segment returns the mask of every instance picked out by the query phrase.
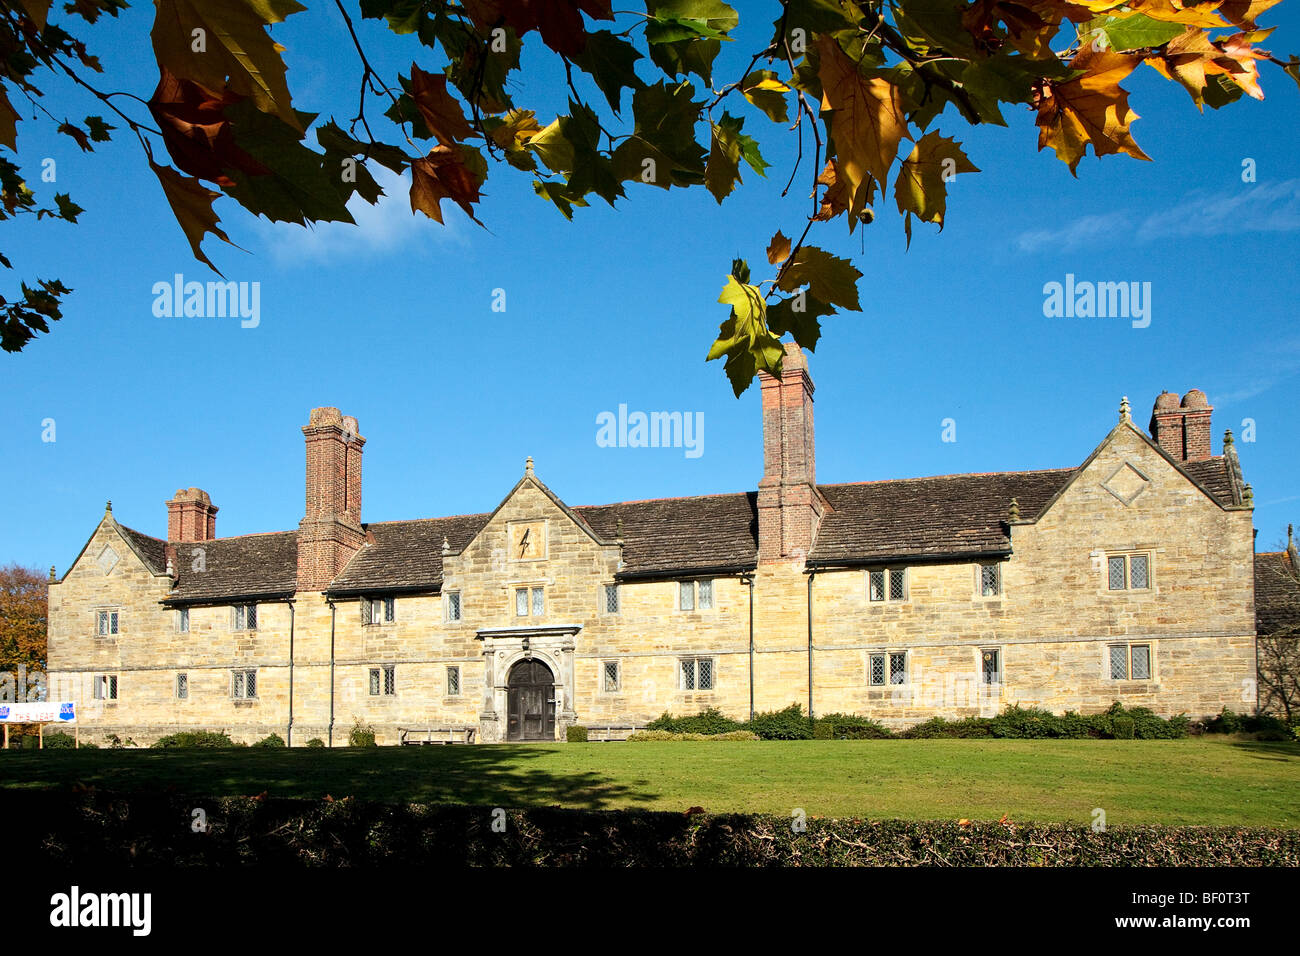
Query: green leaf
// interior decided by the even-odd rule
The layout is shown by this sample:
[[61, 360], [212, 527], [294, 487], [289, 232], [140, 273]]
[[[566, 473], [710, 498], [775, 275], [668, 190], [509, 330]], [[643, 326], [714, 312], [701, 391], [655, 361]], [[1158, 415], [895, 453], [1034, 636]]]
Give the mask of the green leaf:
[[821, 333], [819, 318], [834, 314], [834, 307], [818, 299], [809, 291], [804, 290], [767, 307], [767, 324], [774, 335], [791, 334], [799, 345], [814, 352]]
[[423, 0], [361, 0], [360, 5], [363, 19], [385, 19], [391, 31], [396, 34], [401, 35], [415, 32], [420, 24], [424, 5]]
[[790, 293], [807, 284], [810, 292], [817, 300], [854, 311], [861, 311], [856, 283], [863, 274], [848, 261], [834, 256], [817, 247], [803, 245], [780, 272], [777, 287]]
[[1126, 17], [1102, 16], [1078, 25], [1077, 32], [1081, 43], [1091, 43], [1098, 33], [1104, 38], [1108, 47], [1115, 51], [1128, 51], [1160, 46], [1185, 32], [1186, 25], [1158, 20], [1139, 13], [1133, 13]]
[[1218, 109], [1235, 101], [1243, 95], [1243, 89], [1226, 76], [1221, 74], [1215, 74], [1207, 77], [1207, 83], [1204, 93], [1204, 102], [1213, 108]]
[[697, 37], [722, 38], [739, 24], [739, 15], [736, 10], [720, 0], [647, 0], [646, 4], [648, 16], [645, 27], [647, 41], [653, 45], [673, 42]]
[[604, 95], [616, 113], [621, 112], [621, 94], [623, 87], [635, 91], [644, 85], [635, 72], [633, 63], [642, 57], [630, 43], [613, 35], [610, 31], [604, 30], [587, 34], [585, 50], [571, 58], [573, 63], [589, 75]]
[[64, 194], [56, 193], [54, 198], [59, 211], [59, 217], [71, 223], [76, 223], [78, 215], [84, 211], [84, 209], [72, 201], [69, 194]]
[[573, 195], [563, 183], [535, 180], [533, 184], [535, 192], [543, 198], [553, 203], [566, 219], [572, 220], [573, 205], [585, 207], [589, 205], [581, 196]]
[[[746, 390], [759, 369], [778, 375], [784, 352], [780, 340], [768, 327], [766, 319], [766, 304], [759, 288], [741, 281], [732, 273], [717, 301], [731, 307], [730, 317], [721, 324], [718, 337], [710, 349], [706, 360], [711, 361], [725, 356], [724, 369], [737, 397]], [[748, 268], [743, 260], [732, 266], [744, 275]]]
[[712, 85], [712, 65], [721, 48], [720, 41], [713, 39], [680, 40], [672, 43], [652, 44], [649, 49], [651, 61], [666, 73], [673, 77], [684, 76], [692, 73], [698, 76], [707, 84]]
[[768, 166], [759, 153], [756, 141], [742, 134], [743, 119], [724, 113], [720, 123], [712, 125], [711, 146], [705, 179], [706, 186], [719, 203], [742, 181], [739, 172], [739, 163], [741, 158], [761, 175], [765, 175], [765, 170]]
[[395, 146], [377, 142], [368, 143], [355, 139], [340, 127], [332, 120], [316, 128], [317, 142], [328, 152], [334, 152], [374, 160], [394, 172], [401, 175], [410, 164], [410, 160], [403, 150]]
[[[287, 221], [305, 225], [309, 222], [334, 221], [353, 222], [333, 176], [325, 171], [323, 155], [307, 148], [301, 141], [301, 133], [272, 114], [260, 112], [252, 100], [245, 100], [225, 108], [236, 144], [270, 171], [265, 175], [251, 175], [238, 170], [229, 173], [235, 184], [225, 192], [255, 215], [264, 215], [272, 221]], [[303, 130], [315, 120], [315, 115], [298, 111], [297, 119]]]
[[639, 180], [667, 189], [674, 185], [681, 186], [695, 185], [704, 182], [706, 150], [695, 140], [695, 129], [702, 114], [703, 103], [693, 100], [694, 89], [690, 83], [672, 84], [661, 82], [637, 90], [633, 97], [634, 134], [620, 144], [613, 156], [615, 173], [621, 181]]
[[117, 128], [106, 123], [101, 116], [87, 116], [85, 122], [91, 140], [95, 142], [105, 142], [110, 140], [109, 131]]

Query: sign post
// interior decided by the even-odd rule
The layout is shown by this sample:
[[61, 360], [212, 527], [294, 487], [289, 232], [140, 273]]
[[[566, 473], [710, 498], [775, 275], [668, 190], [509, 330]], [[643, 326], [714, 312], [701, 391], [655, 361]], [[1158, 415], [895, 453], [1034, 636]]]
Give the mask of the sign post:
[[77, 727], [75, 702], [67, 701], [42, 702], [0, 703], [0, 723], [4, 728], [4, 747], [7, 751], [9, 744], [9, 724], [36, 723], [38, 727], [38, 748], [43, 750], [44, 728], [47, 723], [72, 724], [76, 733], [76, 743], [79, 747], [79, 727]]

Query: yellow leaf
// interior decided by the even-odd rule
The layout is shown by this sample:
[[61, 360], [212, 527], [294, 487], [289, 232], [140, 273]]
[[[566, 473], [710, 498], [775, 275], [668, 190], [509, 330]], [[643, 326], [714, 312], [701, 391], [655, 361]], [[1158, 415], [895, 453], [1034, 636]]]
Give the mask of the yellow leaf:
[[936, 130], [922, 137], [906, 160], [902, 164], [895, 182], [895, 196], [899, 211], [910, 216], [914, 214], [923, 221], [937, 223], [942, 231], [946, 209], [946, 185], [956, 173], [978, 172], [955, 140], [941, 136]]
[[746, 87], [746, 91], [759, 90], [763, 90], [781, 93], [789, 92], [791, 88], [782, 81], [770, 78], [765, 78], [754, 84]]
[[285, 76], [286, 68], [279, 54], [282, 48], [272, 40], [264, 28], [306, 8], [294, 0], [156, 0], [156, 17], [151, 35], [157, 63], [174, 75], [214, 91], [227, 89], [253, 100], [259, 111], [276, 115], [295, 130], [303, 130], [292, 104]]
[[1214, 28], [1226, 26], [1225, 21], [1214, 12], [1221, 5], [1215, 2], [1183, 7], [1169, 0], [1134, 0], [1129, 5], [1131, 13], [1137, 13], [1159, 21], [1179, 23], [1202, 28]]
[[1062, 161], [1066, 162], [1073, 174], [1091, 142], [1096, 157], [1121, 152], [1142, 160], [1150, 160], [1131, 137], [1129, 126], [1139, 116], [1128, 107], [1128, 93], [1117, 85], [1141, 62], [1141, 58], [1109, 51], [1095, 51], [1086, 45], [1070, 64], [1073, 69], [1086, 71], [1082, 77], [1063, 83], [1049, 82], [1039, 98], [1036, 124], [1040, 127], [1039, 150], [1051, 146]]
[[514, 149], [521, 148], [531, 140], [534, 135], [540, 132], [541, 128], [536, 119], [535, 112], [531, 110], [511, 110], [506, 116], [505, 121], [502, 125], [492, 130], [491, 137], [496, 145], [504, 149]]
[[831, 110], [830, 126], [836, 149], [836, 171], [845, 182], [851, 198], [850, 215], [855, 217], [865, 205], [866, 182], [870, 177], [884, 184], [902, 138], [910, 136], [897, 87], [881, 77], [865, 77], [859, 71], [857, 65], [840, 47], [832, 36], [821, 34], [818, 38], [820, 57], [819, 76], [823, 86], [823, 109]]
[[222, 194], [205, 188], [197, 179], [184, 176], [169, 167], [161, 166], [151, 161], [150, 165], [160, 182], [175, 217], [183, 230], [196, 258], [210, 267], [219, 275], [223, 275], [201, 249], [201, 243], [206, 234], [210, 233], [225, 242], [233, 244], [227, 235], [217, 224], [220, 220], [213, 209], [211, 203]]

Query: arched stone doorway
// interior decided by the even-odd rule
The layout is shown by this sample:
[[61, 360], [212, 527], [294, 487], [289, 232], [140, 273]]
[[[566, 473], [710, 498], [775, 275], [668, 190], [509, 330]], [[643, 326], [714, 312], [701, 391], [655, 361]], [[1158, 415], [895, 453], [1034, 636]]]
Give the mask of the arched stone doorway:
[[510, 670], [507, 681], [507, 727], [506, 740], [511, 741], [555, 740], [556, 694], [554, 674], [546, 664], [535, 658], [528, 658], [517, 662]]

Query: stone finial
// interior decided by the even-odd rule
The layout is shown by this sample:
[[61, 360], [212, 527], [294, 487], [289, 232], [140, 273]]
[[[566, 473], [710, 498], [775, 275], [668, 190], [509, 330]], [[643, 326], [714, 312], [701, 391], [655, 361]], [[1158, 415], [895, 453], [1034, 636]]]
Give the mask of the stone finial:
[[446, 556], [450, 554], [451, 550], [448, 537], [444, 536], [441, 550], [443, 555]]
[[1243, 504], [1248, 507], [1253, 507], [1253, 490], [1251, 485], [1247, 483], [1244, 488], [1242, 498], [1243, 496]]
[[1119, 410], [1120, 422], [1132, 423], [1130, 402], [1127, 396], [1123, 396], [1121, 402]]
[[112, 504], [111, 499], [106, 501], [105, 510], [106, 514], [111, 514], [113, 509], [112, 508]]
[[1225, 429], [1223, 441], [1225, 448], [1234, 444], [1234, 437], [1231, 429]]
[[1013, 497], [1010, 504], [1009, 517], [1012, 522], [1020, 521], [1021, 517], [1020, 507], [1018, 502], [1018, 498]]
[[534, 462], [532, 456], [527, 456], [525, 464], [525, 476], [534, 476]]
[[170, 555], [168, 555], [166, 563], [166, 574], [170, 577], [175, 577], [174, 563]]
[[49, 570], [49, 582], [53, 583], [57, 581], [56, 567], [52, 565]]

